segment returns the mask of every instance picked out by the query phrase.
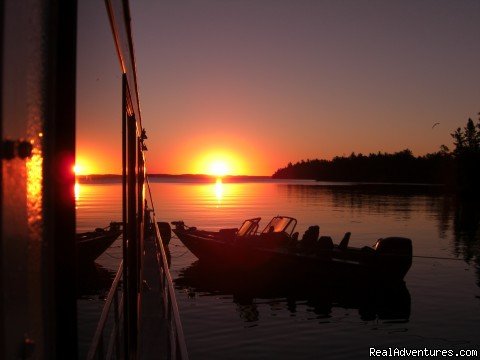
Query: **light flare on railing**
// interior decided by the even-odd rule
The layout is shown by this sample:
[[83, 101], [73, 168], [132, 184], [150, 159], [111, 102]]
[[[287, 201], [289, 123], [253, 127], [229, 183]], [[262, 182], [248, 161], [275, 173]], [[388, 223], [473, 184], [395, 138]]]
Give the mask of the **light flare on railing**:
[[[188, 354], [179, 311], [172, 279], [169, 269], [166, 253], [161, 237], [154, 211], [152, 213], [152, 224], [154, 225], [156, 245], [158, 250], [157, 254], [158, 262], [161, 268], [160, 271], [162, 291], [165, 308], [165, 316], [169, 322], [169, 333], [171, 346], [170, 350], [171, 352], [170, 357], [173, 359], [177, 359], [188, 360]], [[149, 184], [147, 180], [147, 184], [149, 188]]]

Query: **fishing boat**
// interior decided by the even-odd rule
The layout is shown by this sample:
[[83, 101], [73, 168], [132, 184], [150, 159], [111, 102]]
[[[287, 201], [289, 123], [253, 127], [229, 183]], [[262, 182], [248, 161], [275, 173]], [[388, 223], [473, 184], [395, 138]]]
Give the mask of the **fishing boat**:
[[283, 270], [304, 273], [308, 276], [330, 274], [360, 277], [376, 280], [402, 280], [412, 265], [412, 243], [410, 239], [402, 237], [389, 237], [378, 239], [373, 246], [355, 247], [348, 246], [351, 233], [347, 232], [339, 244], [334, 244], [331, 236], [319, 236], [319, 226], [310, 226], [299, 241], [299, 233], [294, 231], [298, 220], [287, 216], [276, 216], [259, 232], [260, 217], [245, 220], [239, 228], [223, 229], [216, 231], [208, 231], [186, 226], [183, 221], [172, 221], [173, 231], [184, 245], [201, 261], [234, 268], [280, 274]]
[[112, 222], [105, 228], [97, 228], [93, 231], [80, 233], [76, 233], [77, 253], [79, 262], [92, 262], [101, 255], [104, 251], [110, 247], [115, 240], [119, 237], [122, 232], [122, 222]]

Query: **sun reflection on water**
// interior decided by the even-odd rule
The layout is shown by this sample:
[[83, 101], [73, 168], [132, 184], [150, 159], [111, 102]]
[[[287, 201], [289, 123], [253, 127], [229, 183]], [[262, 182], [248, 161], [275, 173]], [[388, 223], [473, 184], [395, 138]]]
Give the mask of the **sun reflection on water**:
[[217, 178], [216, 182], [214, 186], [215, 196], [217, 200], [217, 205], [218, 207], [221, 203], [223, 197], [224, 191], [224, 187], [222, 181], [221, 177]]
[[80, 183], [79, 183], [77, 179], [74, 186], [74, 191], [75, 201], [77, 202], [79, 200], [81, 189]]

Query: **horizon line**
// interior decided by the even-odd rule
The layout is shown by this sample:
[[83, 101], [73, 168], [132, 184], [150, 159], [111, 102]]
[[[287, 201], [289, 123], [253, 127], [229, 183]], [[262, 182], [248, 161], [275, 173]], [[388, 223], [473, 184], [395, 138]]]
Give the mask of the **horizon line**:
[[[225, 175], [201, 174], [188, 173], [180, 174], [156, 173], [147, 174], [148, 176], [163, 177], [192, 177], [225, 178], [245, 177], [254, 178], [271, 178], [273, 175]], [[95, 173], [91, 174], [76, 174], [75, 176], [76, 178], [81, 177], [97, 176], [108, 177], [108, 176], [113, 177], [121, 177], [123, 174], [103, 173]]]

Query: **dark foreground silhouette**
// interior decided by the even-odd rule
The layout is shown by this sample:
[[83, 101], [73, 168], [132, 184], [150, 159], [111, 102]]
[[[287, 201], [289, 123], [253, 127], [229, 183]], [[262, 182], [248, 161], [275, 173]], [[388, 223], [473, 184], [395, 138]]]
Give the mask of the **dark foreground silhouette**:
[[197, 261], [187, 268], [182, 270], [175, 282], [176, 288], [186, 290], [191, 298], [199, 295], [232, 296], [242, 319], [248, 322], [258, 320], [258, 315], [257, 305], [267, 303], [279, 307], [283, 303], [286, 309], [294, 314], [300, 304], [305, 304], [318, 317], [330, 317], [333, 308], [344, 308], [357, 309], [362, 320], [367, 321], [378, 319], [391, 322], [407, 322], [410, 316], [411, 299], [409, 291], [403, 281], [392, 284], [375, 285], [337, 279], [336, 277], [312, 278], [300, 276], [294, 272], [282, 278], [273, 278], [266, 274], [252, 272], [236, 271], [209, 265]]

